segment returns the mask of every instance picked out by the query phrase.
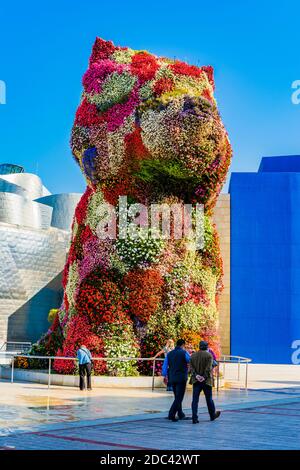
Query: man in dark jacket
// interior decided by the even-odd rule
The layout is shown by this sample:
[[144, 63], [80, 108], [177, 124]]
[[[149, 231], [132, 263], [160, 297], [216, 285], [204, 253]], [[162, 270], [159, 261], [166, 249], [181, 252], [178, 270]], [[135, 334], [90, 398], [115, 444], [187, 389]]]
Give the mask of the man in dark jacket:
[[190, 383], [193, 384], [192, 416], [193, 422], [194, 424], [199, 423], [198, 416], [198, 409], [199, 397], [202, 390], [204, 392], [209, 413], [211, 421], [213, 421], [219, 417], [221, 413], [220, 410], [216, 412], [214, 402], [212, 398], [213, 376], [213, 358], [211, 354], [208, 350], [208, 343], [205, 341], [201, 341], [199, 346], [200, 350], [192, 355], [190, 363], [191, 365], [191, 376]]
[[[184, 348], [185, 344], [185, 340], [179, 339], [177, 342], [175, 349], [168, 353], [163, 364], [162, 374], [169, 382], [173, 389], [174, 397], [174, 401], [169, 411], [168, 419], [174, 422], [181, 420], [186, 419], [182, 409], [182, 404], [185, 392], [188, 375], [188, 364], [190, 360], [190, 356]], [[176, 414], [178, 414], [178, 418], [176, 418]]]

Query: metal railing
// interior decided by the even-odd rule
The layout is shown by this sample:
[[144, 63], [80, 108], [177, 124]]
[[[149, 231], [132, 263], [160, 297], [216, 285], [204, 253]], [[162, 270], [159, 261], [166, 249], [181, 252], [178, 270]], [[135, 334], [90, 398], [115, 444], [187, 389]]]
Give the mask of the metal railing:
[[244, 386], [245, 390], [249, 389], [248, 388], [248, 364], [252, 362], [251, 358], [247, 358], [239, 356], [226, 355], [222, 355], [220, 359], [218, 361], [218, 366], [216, 367], [217, 377], [217, 391], [219, 390], [220, 376], [220, 365], [223, 364], [223, 377], [225, 380], [226, 364], [237, 364], [237, 381], [240, 382], [241, 372], [241, 364], [245, 364]]
[[[78, 362], [78, 359], [73, 357], [51, 356], [37, 356], [22, 354], [9, 354], [12, 360], [11, 367], [11, 383], [15, 382], [14, 381], [14, 362], [15, 358], [22, 358], [42, 360], [48, 360], [48, 389], [51, 385], [51, 381], [52, 361], [55, 360], [64, 360], [68, 361]], [[126, 357], [104, 358], [93, 357], [92, 361], [117, 362], [137, 362], [137, 363], [146, 361], [150, 361], [153, 363], [152, 368], [152, 391], [155, 387], [155, 377], [156, 361], [164, 361], [164, 359], [154, 358], [146, 358]]]
[[[225, 380], [225, 368], [227, 363], [237, 364], [238, 368], [237, 375], [237, 380], [240, 381], [241, 364], [245, 364], [245, 376], [244, 387], [247, 391], [248, 385], [248, 365], [252, 360], [244, 357], [236, 356], [223, 355], [218, 362], [218, 366], [215, 368], [216, 370], [217, 391], [219, 391], [220, 383], [220, 365], [223, 364], [223, 376]], [[50, 388], [51, 384], [52, 361], [57, 360], [62, 360], [78, 362], [78, 359], [73, 357], [51, 356], [34, 356], [23, 354], [12, 354], [9, 355], [12, 359], [11, 370], [11, 381], [13, 384], [14, 378], [14, 362], [15, 358], [20, 358], [20, 357], [29, 359], [46, 360], [48, 361], [48, 388]], [[155, 387], [155, 374], [157, 361], [164, 361], [164, 359], [152, 357], [153, 358], [142, 358], [130, 357], [102, 358], [93, 357], [93, 361], [116, 362], [136, 362], [136, 363], [148, 361], [152, 362], [152, 391]]]

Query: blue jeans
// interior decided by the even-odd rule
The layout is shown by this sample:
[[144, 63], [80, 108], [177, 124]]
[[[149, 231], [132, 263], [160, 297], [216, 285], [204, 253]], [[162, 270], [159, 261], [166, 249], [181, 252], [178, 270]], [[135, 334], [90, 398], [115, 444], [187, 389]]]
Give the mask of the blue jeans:
[[196, 382], [198, 383], [193, 384], [193, 389], [192, 410], [192, 416], [193, 420], [197, 420], [198, 416], [198, 406], [200, 394], [202, 390], [203, 390], [206, 400], [208, 410], [211, 420], [215, 415], [215, 407], [214, 402], [212, 398], [212, 386], [206, 385], [205, 382], [199, 383], [201, 382]]
[[172, 382], [170, 385], [172, 386], [174, 395], [174, 401], [169, 411], [169, 419], [171, 419], [175, 418], [177, 412], [179, 418], [183, 418], [184, 414], [182, 408], [182, 403], [184, 396], [186, 388], [186, 382]]

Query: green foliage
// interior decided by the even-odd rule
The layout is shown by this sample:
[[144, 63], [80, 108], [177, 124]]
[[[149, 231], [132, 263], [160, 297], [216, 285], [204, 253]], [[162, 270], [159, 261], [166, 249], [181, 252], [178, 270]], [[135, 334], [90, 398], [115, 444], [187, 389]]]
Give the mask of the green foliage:
[[[159, 338], [159, 342], [165, 341], [168, 339], [175, 339], [177, 335], [177, 331], [176, 318], [172, 312], [159, 308], [150, 318], [149, 323], [148, 321], [147, 328], [148, 334], [153, 336], [153, 338]], [[155, 350], [152, 350], [153, 354], [155, 353]]]
[[[98, 333], [101, 337], [105, 338], [105, 356], [110, 358], [119, 357], [139, 357], [138, 345], [134, 341], [134, 334], [132, 326], [124, 324], [122, 325], [116, 325], [113, 324], [109, 325], [104, 325]], [[109, 375], [114, 376], [138, 376], [137, 363], [136, 359], [131, 361], [107, 361], [107, 370]]]
[[89, 99], [92, 103], [96, 104], [99, 111], [104, 112], [112, 106], [118, 103], [125, 102], [134, 85], [136, 81], [136, 77], [126, 72], [121, 74], [117, 73], [112, 73], [105, 81], [102, 86], [102, 90], [100, 94], [89, 95]]
[[211, 254], [213, 252], [214, 248], [214, 230], [210, 219], [208, 216], [204, 216], [204, 250], [209, 253]]
[[194, 190], [199, 179], [195, 176], [190, 174], [190, 172], [184, 168], [183, 164], [179, 161], [173, 160], [167, 161], [154, 159], [152, 160], [143, 160], [140, 164], [140, 169], [135, 174], [135, 176], [144, 182], [153, 185], [160, 194], [180, 194], [190, 198], [194, 194]]
[[179, 307], [177, 311], [178, 333], [184, 330], [188, 330], [196, 332], [200, 332], [202, 327], [204, 326], [204, 315], [205, 308], [200, 304], [197, 305], [191, 301], [186, 303]]
[[[28, 355], [37, 356], [47, 356], [52, 355], [48, 353], [47, 347], [45, 342], [43, 339], [45, 338], [42, 338], [38, 343], [33, 344], [28, 354]], [[28, 365], [27, 368], [30, 369], [39, 369], [41, 370], [48, 369], [49, 364], [49, 360], [37, 359], [31, 359], [27, 358]]]

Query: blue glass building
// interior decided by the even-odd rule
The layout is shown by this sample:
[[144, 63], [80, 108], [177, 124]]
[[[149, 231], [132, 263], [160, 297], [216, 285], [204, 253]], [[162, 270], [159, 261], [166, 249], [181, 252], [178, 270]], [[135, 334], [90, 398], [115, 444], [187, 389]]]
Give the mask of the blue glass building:
[[230, 181], [231, 219], [231, 354], [249, 357], [259, 363], [291, 363], [292, 343], [300, 338], [300, 156], [287, 156], [283, 157], [267, 157], [262, 159], [258, 173], [233, 173]]

